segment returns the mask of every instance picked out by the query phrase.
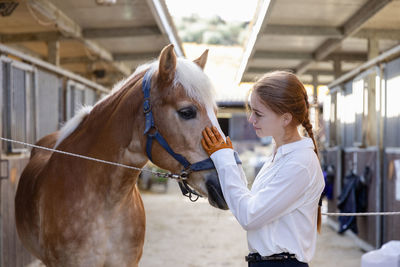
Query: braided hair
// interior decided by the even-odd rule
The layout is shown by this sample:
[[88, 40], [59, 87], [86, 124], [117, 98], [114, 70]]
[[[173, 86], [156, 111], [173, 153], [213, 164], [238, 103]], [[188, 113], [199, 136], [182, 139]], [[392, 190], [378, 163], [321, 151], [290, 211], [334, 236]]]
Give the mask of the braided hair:
[[305, 129], [309, 137], [313, 140], [314, 146], [314, 150], [318, 157], [319, 155], [316, 141], [314, 137], [313, 128], [309, 118], [309, 106], [308, 96], [306, 92], [304, 95], [304, 99], [306, 106], [306, 112], [305, 114], [303, 122], [302, 120], [302, 125]]
[[[314, 144], [314, 150], [317, 156], [319, 155], [316, 142], [313, 131], [313, 128], [309, 118], [309, 110], [310, 106], [306, 89], [294, 73], [283, 71], [277, 71], [273, 72], [267, 73], [254, 84], [252, 91], [256, 92], [264, 104], [277, 114], [281, 114], [288, 113], [292, 114], [293, 119], [291, 123], [294, 126], [302, 125], [306, 131], [308, 135], [312, 140]], [[317, 229], [320, 233], [321, 223], [321, 207], [320, 203], [318, 209]]]

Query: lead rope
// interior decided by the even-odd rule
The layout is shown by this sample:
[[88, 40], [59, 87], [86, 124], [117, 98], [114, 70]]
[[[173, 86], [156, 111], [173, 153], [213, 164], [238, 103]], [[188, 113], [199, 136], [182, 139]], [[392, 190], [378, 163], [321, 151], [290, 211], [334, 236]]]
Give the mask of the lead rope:
[[82, 155], [58, 150], [45, 147], [31, 144], [6, 138], [2, 137], [0, 137], [1, 140], [5, 141], [19, 144], [48, 151], [52, 152], [80, 158], [97, 162], [129, 169], [134, 170], [142, 171], [154, 174], [158, 177], [165, 178], [167, 178], [175, 180], [182, 181], [187, 179], [187, 177], [176, 174], [170, 173], [165, 173], [148, 170], [143, 168], [139, 168], [118, 163], [99, 159]]

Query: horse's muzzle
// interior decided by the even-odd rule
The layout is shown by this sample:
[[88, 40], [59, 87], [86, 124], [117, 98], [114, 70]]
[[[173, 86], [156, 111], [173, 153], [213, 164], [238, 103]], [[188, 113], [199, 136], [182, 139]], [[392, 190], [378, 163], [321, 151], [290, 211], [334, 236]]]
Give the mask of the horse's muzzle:
[[215, 207], [220, 209], [227, 210], [228, 206], [223, 195], [218, 176], [216, 171], [207, 176], [205, 184], [208, 192], [208, 199], [210, 204]]

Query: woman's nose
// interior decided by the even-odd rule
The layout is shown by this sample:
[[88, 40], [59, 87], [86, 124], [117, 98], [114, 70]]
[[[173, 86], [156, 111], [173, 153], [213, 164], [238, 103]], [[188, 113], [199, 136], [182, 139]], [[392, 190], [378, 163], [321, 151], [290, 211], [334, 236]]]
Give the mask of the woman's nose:
[[254, 123], [255, 121], [254, 122], [254, 118], [253, 114], [254, 114], [252, 111], [248, 119], [249, 123]]

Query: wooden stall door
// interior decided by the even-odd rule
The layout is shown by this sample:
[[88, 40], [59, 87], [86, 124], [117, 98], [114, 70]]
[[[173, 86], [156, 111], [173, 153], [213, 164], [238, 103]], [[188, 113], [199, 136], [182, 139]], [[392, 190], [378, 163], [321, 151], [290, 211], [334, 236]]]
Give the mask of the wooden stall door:
[[[387, 165], [386, 176], [384, 182], [384, 187], [383, 191], [384, 197], [384, 211], [400, 211], [400, 149], [396, 149], [391, 151], [388, 149], [385, 154]], [[383, 220], [384, 224], [383, 235], [383, 244], [391, 240], [400, 240], [400, 216], [384, 216]]]
[[[337, 207], [337, 201], [340, 194], [341, 184], [341, 149], [338, 147], [331, 147], [333, 148], [328, 148], [326, 151], [326, 160], [325, 164], [330, 167], [334, 174], [334, 179], [332, 185], [332, 197], [330, 200], [327, 195], [328, 211], [328, 212], [332, 213], [339, 212], [338, 208]], [[338, 221], [337, 217], [330, 217], [330, 219], [336, 222]]]
[[[377, 151], [374, 147], [362, 149], [363, 148], [345, 149], [344, 160], [344, 176], [348, 175], [352, 170], [357, 175], [362, 177], [365, 173], [365, 168], [369, 168], [367, 191], [367, 209], [363, 212], [375, 212], [381, 210], [377, 201], [377, 199], [381, 197], [376, 193], [380, 191], [380, 186], [379, 177], [377, 177]], [[358, 232], [357, 236], [363, 241], [365, 245], [363, 248], [368, 250], [379, 247], [378, 243], [378, 234], [376, 228], [378, 217], [374, 216], [361, 216], [356, 218], [357, 222]]]
[[8, 179], [1, 179], [1, 205], [0, 209], [1, 215], [1, 241], [2, 245], [1, 256], [1, 266], [14, 267], [20, 267], [28, 265], [34, 259], [24, 247], [20, 241], [16, 230], [15, 217], [15, 206], [14, 204], [15, 194], [20, 176], [29, 158], [18, 156], [16, 157], [7, 157], [8, 165]]
[[[0, 170], [1, 174], [0, 185], [0, 259], [0, 267], [21, 267], [26, 266], [35, 259], [23, 246], [18, 237], [15, 221], [15, 206], [14, 204], [15, 194], [20, 176], [29, 159], [29, 153], [8, 154], [7, 149], [8, 145], [3, 140], [0, 144]], [[0, 132], [0, 136], [7, 137], [8, 125], [6, 121], [7, 105], [9, 104], [8, 97], [11, 91], [11, 61], [0, 57]], [[30, 85], [26, 82], [25, 86]]]

